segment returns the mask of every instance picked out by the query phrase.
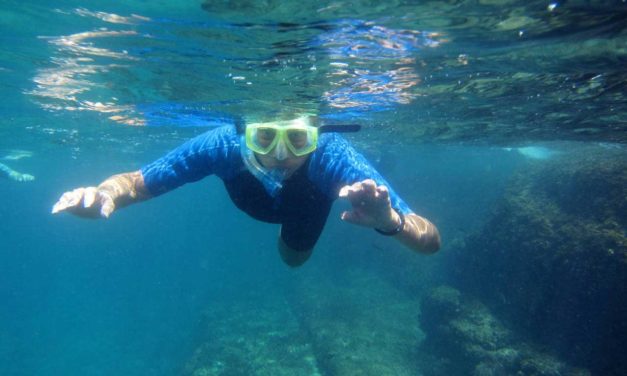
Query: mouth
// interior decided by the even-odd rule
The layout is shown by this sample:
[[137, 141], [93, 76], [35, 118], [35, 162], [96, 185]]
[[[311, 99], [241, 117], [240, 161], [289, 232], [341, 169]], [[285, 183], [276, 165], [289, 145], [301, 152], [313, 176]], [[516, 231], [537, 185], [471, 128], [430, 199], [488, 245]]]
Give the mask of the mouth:
[[279, 162], [273, 166], [273, 168], [281, 170], [287, 170], [291, 168], [291, 167], [289, 163]]

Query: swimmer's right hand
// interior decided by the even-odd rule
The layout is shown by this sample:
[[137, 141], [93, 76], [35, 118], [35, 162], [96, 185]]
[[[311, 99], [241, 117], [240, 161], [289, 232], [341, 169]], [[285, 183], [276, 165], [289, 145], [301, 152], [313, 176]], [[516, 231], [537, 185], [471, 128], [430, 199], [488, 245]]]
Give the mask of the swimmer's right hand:
[[124, 173], [112, 176], [104, 181], [97, 187], [82, 187], [65, 193], [53, 207], [51, 212], [54, 214], [65, 211], [81, 217], [90, 218], [108, 218], [115, 210], [140, 201], [150, 198], [151, 196], [145, 186], [143, 176], [140, 170], [135, 172]]
[[52, 209], [52, 214], [54, 214], [65, 211], [78, 216], [86, 218], [108, 218], [116, 208], [115, 202], [110, 193], [97, 187], [81, 187], [64, 193], [58, 201], [54, 205]]

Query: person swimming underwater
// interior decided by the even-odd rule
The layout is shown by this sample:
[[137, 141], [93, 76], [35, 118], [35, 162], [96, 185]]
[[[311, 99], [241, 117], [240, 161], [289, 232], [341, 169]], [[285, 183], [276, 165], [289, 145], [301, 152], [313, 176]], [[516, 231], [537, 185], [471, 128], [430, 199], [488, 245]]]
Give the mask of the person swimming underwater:
[[440, 236], [436, 226], [426, 219], [413, 212], [363, 156], [337, 133], [359, 130], [359, 126], [324, 125], [314, 126], [311, 116], [301, 116], [294, 119], [224, 126], [211, 130], [192, 139], [160, 158], [136, 171], [111, 176], [97, 186], [80, 187], [63, 194], [53, 207], [52, 213], [68, 212], [81, 217], [108, 218], [114, 211], [126, 206], [161, 195], [185, 184], [197, 181], [211, 175], [217, 175], [223, 182], [231, 199], [238, 208], [257, 220], [281, 225], [277, 248], [285, 264], [294, 267], [299, 266], [308, 260], [328, 218], [333, 202], [339, 198], [348, 200], [353, 208], [340, 214], [342, 221], [374, 229], [381, 234], [394, 237], [410, 249], [426, 254], [436, 252], [440, 247]]

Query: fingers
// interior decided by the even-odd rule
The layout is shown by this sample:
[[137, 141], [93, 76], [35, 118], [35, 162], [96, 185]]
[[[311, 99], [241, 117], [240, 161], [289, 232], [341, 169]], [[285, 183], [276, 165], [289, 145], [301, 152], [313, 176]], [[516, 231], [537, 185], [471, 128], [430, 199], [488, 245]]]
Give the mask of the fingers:
[[342, 187], [339, 193], [339, 198], [344, 198], [349, 200], [352, 206], [352, 210], [348, 211], [344, 211], [341, 215], [342, 220], [349, 223], [369, 227], [375, 227], [381, 223], [381, 218], [386, 218], [389, 216], [391, 204], [389, 191], [387, 187], [383, 185], [378, 185], [373, 179], [367, 179], [356, 183]]
[[339, 194], [338, 196], [341, 198], [347, 198], [349, 194], [349, 192], [353, 189], [352, 187], [354, 186], [350, 185], [345, 185], [340, 189]]
[[82, 201], [85, 189], [83, 188], [78, 188], [72, 191], [65, 192], [61, 197], [55, 204], [52, 209], [52, 213], [55, 214], [61, 211], [64, 211], [71, 207], [74, 207]]
[[366, 180], [342, 187], [339, 193], [339, 198], [348, 198], [354, 206], [363, 206], [371, 203], [378, 202], [386, 204], [389, 202], [389, 191], [387, 187], [383, 185], [378, 186], [374, 180], [370, 179], [366, 179]]
[[390, 197], [388, 188], [385, 186], [381, 185], [381, 186], [376, 187], [377, 195], [381, 200], [389, 201]]
[[54, 204], [52, 209], [51, 212], [53, 214], [55, 214], [65, 209], [66, 208], [62, 208], [60, 203], [59, 201]]
[[361, 221], [359, 215], [354, 211], [343, 211], [341, 215], [341, 220], [342, 220], [349, 223], [356, 224], [361, 224]]
[[115, 209], [115, 204], [110, 195], [99, 191], [96, 187], [88, 187], [84, 188], [80, 188], [64, 193], [58, 201], [54, 205], [52, 209], [52, 215], [63, 211], [67, 211], [71, 213], [82, 217], [91, 218], [103, 217], [108, 218]]
[[113, 200], [109, 195], [105, 194], [101, 194], [101, 205], [100, 215], [105, 218], [108, 218], [115, 209], [115, 204]]
[[377, 186], [373, 179], [367, 179], [362, 182], [361, 183], [363, 192], [367, 195], [370, 196], [375, 196], [375, 194]]
[[83, 207], [88, 208], [92, 207], [92, 206], [96, 200], [98, 193], [97, 189], [94, 187], [89, 187], [84, 190], [83, 201]]
[[340, 198], [349, 198], [349, 199], [353, 198], [357, 195], [358, 195], [362, 194], [364, 190], [363, 186], [363, 182], [356, 182], [355, 184], [343, 186], [340, 190], [339, 195]]

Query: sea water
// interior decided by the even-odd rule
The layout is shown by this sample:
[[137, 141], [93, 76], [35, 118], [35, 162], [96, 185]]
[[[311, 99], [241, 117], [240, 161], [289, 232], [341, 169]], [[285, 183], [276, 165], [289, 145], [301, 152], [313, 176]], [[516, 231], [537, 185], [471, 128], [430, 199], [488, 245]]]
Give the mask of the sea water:
[[[618, 350], [625, 341], [624, 308], [625, 202], [625, 56], [624, 1], [548, 2], [531, 1], [379, 2], [131, 1], [4, 1], [0, 6], [0, 164], [36, 178], [32, 181], [0, 180], [0, 375], [393, 375], [621, 373], [626, 368]], [[304, 112], [318, 114], [324, 122], [362, 124], [362, 132], [347, 137], [376, 167], [414, 211], [436, 223], [442, 235], [442, 249], [434, 256], [417, 255], [371, 230], [343, 223], [338, 217], [349, 205], [337, 201], [311, 259], [302, 267], [292, 270], [281, 262], [276, 249], [278, 226], [255, 221], [236, 209], [218, 178], [211, 177], [116, 213], [108, 220], [82, 220], [66, 214], [50, 215], [51, 207], [65, 190], [96, 184], [112, 174], [138, 169], [195, 135], [238, 122]], [[572, 234], [591, 234], [562, 248]], [[449, 338], [437, 331], [446, 326]]]

